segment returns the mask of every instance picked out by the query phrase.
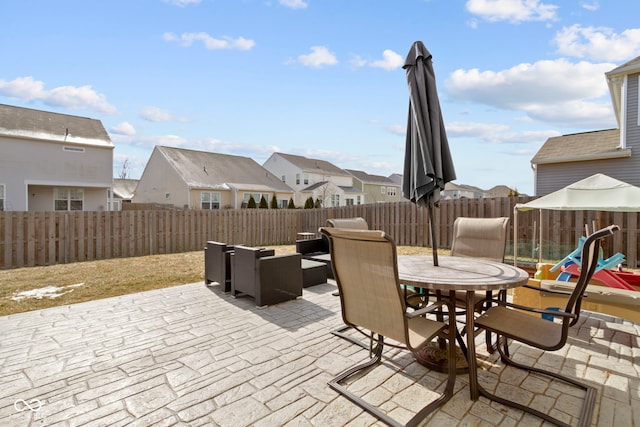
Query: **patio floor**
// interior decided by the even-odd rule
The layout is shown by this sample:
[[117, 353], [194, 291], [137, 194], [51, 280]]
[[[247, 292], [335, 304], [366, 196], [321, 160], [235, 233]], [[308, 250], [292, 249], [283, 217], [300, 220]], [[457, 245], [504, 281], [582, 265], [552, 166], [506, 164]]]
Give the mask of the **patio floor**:
[[[301, 299], [261, 309], [254, 307], [252, 298], [233, 298], [216, 287], [206, 287], [202, 282], [58, 308], [0, 317], [0, 426], [151, 426], [345, 426], [382, 425], [375, 419], [328, 387], [328, 379], [367, 357], [367, 352], [328, 332], [341, 324], [339, 298], [331, 295], [337, 288], [333, 282], [304, 289]], [[531, 361], [584, 379], [599, 390], [592, 424], [600, 426], [640, 426], [640, 325], [596, 313], [582, 317], [564, 350], [544, 354], [525, 347], [513, 347], [517, 359]], [[387, 348], [385, 362], [360, 381], [359, 388], [399, 421], [406, 421], [422, 402], [435, 396], [431, 390], [442, 385], [446, 375], [427, 370], [416, 363], [410, 353]], [[478, 336], [481, 384], [536, 406], [571, 421], [581, 402], [561, 384], [547, 382], [504, 366], [485, 352], [483, 335]], [[457, 376], [455, 397], [428, 418], [427, 425], [542, 426], [541, 420], [482, 398], [476, 402], [470, 402], [467, 375]], [[399, 368], [403, 373], [388, 377]]]

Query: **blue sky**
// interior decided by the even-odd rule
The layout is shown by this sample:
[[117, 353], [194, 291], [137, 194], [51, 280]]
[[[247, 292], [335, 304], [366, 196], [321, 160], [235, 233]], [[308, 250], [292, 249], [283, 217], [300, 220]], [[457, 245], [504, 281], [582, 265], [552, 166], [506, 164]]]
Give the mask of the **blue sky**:
[[247, 156], [261, 164], [275, 151], [328, 160], [340, 167], [386, 176], [402, 172], [409, 94], [402, 64], [414, 40], [422, 40], [432, 54], [441, 106], [459, 183], [488, 189], [500, 183], [533, 195], [532, 157], [549, 136], [617, 127], [604, 73], [640, 55], [640, 3], [636, 0], [546, 0], [109, 0], [28, 0], [0, 2], [0, 53], [0, 103], [101, 119], [114, 144], [114, 177], [119, 175], [126, 159], [128, 178], [139, 178], [155, 144]]

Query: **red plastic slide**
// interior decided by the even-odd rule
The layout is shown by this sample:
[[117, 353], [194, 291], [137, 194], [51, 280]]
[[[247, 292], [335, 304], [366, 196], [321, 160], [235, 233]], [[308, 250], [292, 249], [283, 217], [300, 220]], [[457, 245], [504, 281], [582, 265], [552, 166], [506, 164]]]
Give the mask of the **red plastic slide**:
[[[633, 286], [623, 279], [617, 275], [617, 272], [605, 269], [601, 269], [594, 274], [592, 278], [601, 282], [605, 285], [609, 287], [621, 289], [632, 290], [636, 290]], [[578, 267], [575, 263], [571, 263], [567, 266], [563, 266], [562, 271], [570, 274], [573, 276], [578, 276], [579, 274]]]

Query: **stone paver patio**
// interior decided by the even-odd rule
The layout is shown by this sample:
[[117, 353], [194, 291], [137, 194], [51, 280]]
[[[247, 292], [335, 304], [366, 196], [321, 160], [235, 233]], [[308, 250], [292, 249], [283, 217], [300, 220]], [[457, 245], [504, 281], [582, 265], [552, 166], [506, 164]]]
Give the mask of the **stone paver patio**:
[[[304, 298], [261, 309], [255, 307], [252, 298], [235, 298], [201, 282], [176, 287], [16, 315], [0, 317], [0, 425], [7, 426], [346, 426], [381, 425], [378, 421], [328, 387], [327, 380], [367, 357], [366, 351], [328, 333], [341, 323], [339, 299], [331, 294], [337, 289], [333, 282], [304, 289]], [[640, 426], [640, 325], [595, 313], [583, 317], [563, 350], [544, 354], [529, 348], [513, 346], [517, 358], [582, 378], [599, 390], [592, 424], [600, 426]], [[410, 353], [388, 348], [385, 362], [354, 386], [400, 421], [407, 420], [423, 400], [432, 398], [447, 378], [416, 363]], [[503, 366], [496, 358], [485, 353], [482, 333], [478, 338], [481, 383], [488, 388], [544, 409], [573, 422], [581, 401], [566, 387]], [[426, 425], [542, 426], [541, 420], [482, 398], [476, 402], [469, 401], [467, 376], [457, 376], [455, 397], [428, 418]]]

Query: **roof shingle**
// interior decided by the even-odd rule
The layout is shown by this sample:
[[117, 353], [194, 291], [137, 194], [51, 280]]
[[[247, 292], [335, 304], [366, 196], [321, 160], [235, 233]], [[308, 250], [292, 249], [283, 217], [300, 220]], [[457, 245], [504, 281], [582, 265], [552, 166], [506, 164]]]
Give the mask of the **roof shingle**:
[[59, 142], [106, 146], [114, 147], [100, 120], [93, 119], [77, 116], [56, 113], [0, 104], [0, 134], [9, 136]]

